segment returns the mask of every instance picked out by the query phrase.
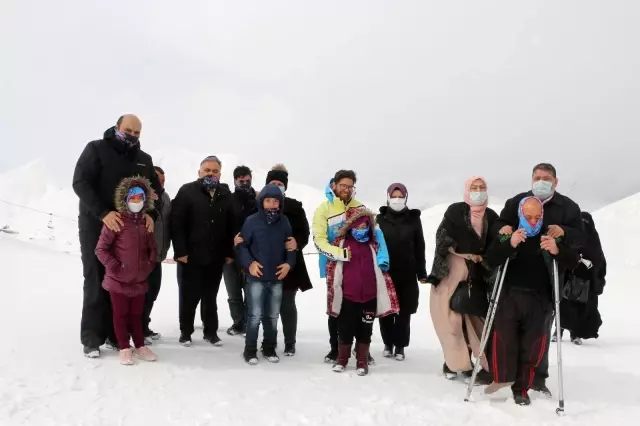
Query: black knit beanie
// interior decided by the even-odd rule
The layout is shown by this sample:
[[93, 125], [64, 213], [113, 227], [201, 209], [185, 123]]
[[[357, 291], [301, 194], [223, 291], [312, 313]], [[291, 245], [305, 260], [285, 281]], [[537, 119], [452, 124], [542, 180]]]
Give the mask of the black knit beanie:
[[288, 187], [288, 172], [284, 166], [275, 166], [275, 167], [267, 173], [266, 181], [265, 184], [269, 184], [271, 181], [276, 180], [282, 182], [285, 186], [285, 191]]

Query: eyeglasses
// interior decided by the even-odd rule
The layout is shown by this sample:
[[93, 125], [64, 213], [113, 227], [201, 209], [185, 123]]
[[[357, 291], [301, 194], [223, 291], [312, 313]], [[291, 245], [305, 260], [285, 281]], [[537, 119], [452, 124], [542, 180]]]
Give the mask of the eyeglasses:
[[353, 191], [354, 191], [356, 187], [344, 184], [338, 184], [337, 187], [342, 190]]

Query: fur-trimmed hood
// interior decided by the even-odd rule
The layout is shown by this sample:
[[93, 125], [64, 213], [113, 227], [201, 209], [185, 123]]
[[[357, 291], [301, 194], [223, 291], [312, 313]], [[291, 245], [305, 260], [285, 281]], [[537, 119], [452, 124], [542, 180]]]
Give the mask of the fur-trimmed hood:
[[346, 212], [346, 218], [343, 226], [339, 229], [338, 234], [339, 237], [345, 237], [347, 233], [354, 225], [359, 219], [363, 218], [367, 218], [369, 222], [370, 226], [370, 241], [375, 241], [376, 215], [370, 210], [364, 207], [360, 208], [356, 208], [350, 209]]
[[123, 179], [117, 187], [115, 191], [115, 197], [114, 202], [116, 209], [119, 213], [123, 213], [128, 212], [127, 203], [126, 199], [127, 199], [129, 189], [135, 186], [142, 188], [145, 194], [145, 205], [141, 213], [149, 212], [154, 209], [155, 192], [152, 188], [150, 180], [141, 176], [136, 176], [132, 177], [128, 177]]

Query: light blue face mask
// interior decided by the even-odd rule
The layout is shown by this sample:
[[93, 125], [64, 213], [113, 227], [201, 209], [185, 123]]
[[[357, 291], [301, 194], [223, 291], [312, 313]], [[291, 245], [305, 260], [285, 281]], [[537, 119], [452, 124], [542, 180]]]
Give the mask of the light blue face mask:
[[369, 227], [362, 229], [351, 229], [350, 231], [355, 240], [362, 243], [369, 241]]
[[469, 198], [472, 205], [477, 206], [481, 206], [485, 204], [488, 199], [488, 194], [485, 190], [484, 192], [470, 192], [469, 194]]
[[542, 200], [548, 199], [554, 194], [553, 183], [549, 181], [539, 180], [533, 183], [532, 187], [532, 191], [533, 195]]

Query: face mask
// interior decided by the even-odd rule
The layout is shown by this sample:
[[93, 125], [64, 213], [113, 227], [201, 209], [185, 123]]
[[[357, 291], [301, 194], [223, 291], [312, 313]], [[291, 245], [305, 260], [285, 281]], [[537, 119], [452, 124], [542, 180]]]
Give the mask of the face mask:
[[554, 194], [554, 191], [552, 182], [542, 180], [538, 180], [533, 183], [532, 188], [533, 195], [542, 200], [544, 200], [550, 197]]
[[406, 198], [390, 198], [388, 202], [389, 207], [394, 211], [399, 212], [405, 209], [406, 205]]
[[272, 223], [276, 221], [276, 220], [279, 216], [279, 209], [277, 208], [273, 208], [269, 209], [264, 209], [265, 216], [268, 223]]
[[488, 199], [488, 195], [487, 192], [470, 192], [469, 194], [469, 198], [472, 205], [476, 206], [480, 206], [485, 204]]
[[203, 178], [201, 178], [201, 182], [204, 188], [209, 191], [212, 191], [216, 189], [219, 183], [219, 178], [215, 176], [206, 176]]
[[138, 213], [142, 210], [144, 206], [144, 202], [128, 202], [127, 205], [129, 210], [133, 213]]
[[129, 146], [133, 146], [139, 143], [139, 137], [122, 132], [116, 129], [115, 133], [117, 138]]
[[362, 229], [351, 229], [350, 231], [354, 239], [359, 242], [363, 243], [368, 241], [369, 239], [369, 227]]
[[285, 194], [286, 188], [283, 186], [278, 186], [278, 187], [283, 195]]
[[253, 188], [251, 183], [245, 183], [241, 184], [236, 184], [236, 189], [247, 194], [256, 196], [255, 195], [255, 192]]
[[537, 236], [540, 232], [542, 227], [543, 219], [539, 219], [537, 223], [533, 225], [530, 224], [524, 216], [520, 215], [519, 218], [519, 228], [525, 229], [525, 235], [528, 237], [533, 237]]

